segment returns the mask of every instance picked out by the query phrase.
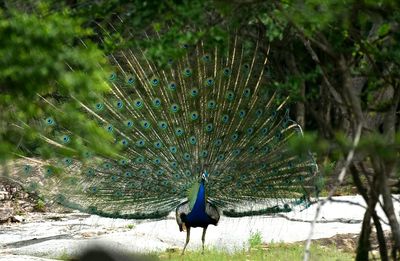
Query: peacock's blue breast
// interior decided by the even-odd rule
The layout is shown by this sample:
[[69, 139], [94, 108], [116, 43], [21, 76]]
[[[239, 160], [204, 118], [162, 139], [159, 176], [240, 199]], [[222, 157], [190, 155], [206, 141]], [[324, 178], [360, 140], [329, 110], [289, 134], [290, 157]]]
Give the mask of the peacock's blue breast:
[[200, 185], [196, 200], [193, 208], [191, 212], [187, 215], [186, 220], [187, 223], [192, 227], [203, 227], [207, 226], [212, 223], [212, 219], [208, 216], [205, 210], [206, 208], [205, 189], [203, 181]]
[[212, 221], [208, 215], [206, 214], [205, 210], [197, 209], [193, 209], [187, 216], [186, 222], [192, 227], [202, 227], [207, 226], [212, 223]]

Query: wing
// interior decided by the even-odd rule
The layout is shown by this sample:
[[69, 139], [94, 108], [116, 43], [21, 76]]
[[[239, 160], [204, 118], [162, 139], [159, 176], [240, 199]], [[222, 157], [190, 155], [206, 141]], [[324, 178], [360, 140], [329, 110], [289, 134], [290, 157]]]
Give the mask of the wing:
[[191, 212], [190, 211], [189, 201], [186, 201], [182, 203], [177, 206], [175, 211], [176, 215], [176, 220], [179, 227], [180, 231], [183, 231], [183, 223], [184, 223], [181, 218], [181, 214], [187, 215]]
[[220, 215], [217, 207], [212, 204], [211, 202], [207, 201], [206, 204], [206, 212], [209, 217], [215, 222], [214, 224], [215, 226], [218, 222], [220, 218]]

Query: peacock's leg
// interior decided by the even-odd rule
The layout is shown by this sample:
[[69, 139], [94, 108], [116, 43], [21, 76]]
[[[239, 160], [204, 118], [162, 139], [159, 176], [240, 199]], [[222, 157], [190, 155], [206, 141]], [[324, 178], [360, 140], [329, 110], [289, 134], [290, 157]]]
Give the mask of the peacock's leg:
[[204, 227], [203, 229], [202, 238], [202, 254], [204, 254], [204, 250], [205, 236], [207, 228], [208, 227]]
[[188, 226], [186, 227], [187, 229], [186, 243], [185, 244], [181, 255], [183, 255], [187, 246], [188, 242], [189, 244], [190, 236], [190, 227]]

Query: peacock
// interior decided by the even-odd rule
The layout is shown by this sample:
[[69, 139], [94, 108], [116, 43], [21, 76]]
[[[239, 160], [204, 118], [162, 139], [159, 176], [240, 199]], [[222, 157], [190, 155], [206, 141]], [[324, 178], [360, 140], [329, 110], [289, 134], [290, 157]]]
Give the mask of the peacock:
[[[186, 240], [182, 254], [189, 242], [191, 228], [203, 227], [202, 241], [203, 251], [207, 226], [218, 224], [221, 215], [232, 217], [263, 215], [292, 211], [296, 206], [309, 207], [312, 197], [318, 196], [319, 188], [316, 181], [318, 174], [316, 162], [310, 153], [295, 153], [289, 144], [293, 137], [303, 136], [301, 127], [290, 118], [288, 99], [275, 89], [268, 72], [268, 55], [260, 51], [261, 43], [248, 44], [237, 34], [229, 40], [228, 47], [207, 46], [201, 41], [195, 44], [179, 46], [185, 52], [181, 59], [169, 59], [166, 65], [160, 66], [146, 56], [146, 52], [138, 48], [120, 51], [108, 56], [111, 66], [108, 79], [104, 79], [110, 87], [106, 94], [93, 93], [94, 101], [78, 100], [74, 97], [41, 96], [42, 102], [54, 108], [54, 113], [28, 122], [16, 122], [21, 129], [34, 129], [42, 145], [29, 155], [22, 152], [12, 175], [24, 181], [28, 190], [35, 191], [47, 199], [78, 210], [107, 217], [134, 219], [163, 219], [174, 209], [179, 230], [186, 231]], [[61, 108], [69, 99], [79, 105], [76, 110], [83, 111], [93, 123], [94, 130], [106, 133], [109, 138], [90, 143], [81, 132], [61, 119], [65, 112]], [[97, 153], [92, 148], [109, 142], [117, 151]], [[35, 139], [31, 140], [30, 148], [35, 147]], [[77, 143], [82, 150], [75, 150]]]

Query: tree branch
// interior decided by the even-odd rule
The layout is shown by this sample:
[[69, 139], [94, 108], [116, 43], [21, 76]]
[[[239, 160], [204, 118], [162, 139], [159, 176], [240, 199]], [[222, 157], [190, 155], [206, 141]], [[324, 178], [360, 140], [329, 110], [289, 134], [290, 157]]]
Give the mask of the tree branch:
[[362, 130], [362, 126], [361, 124], [357, 126], [357, 131], [356, 133], [353, 141], [352, 148], [348, 153], [345, 164], [344, 164], [338, 177], [335, 185], [330, 191], [327, 197], [322, 201], [320, 201], [317, 207], [314, 219], [311, 225], [310, 231], [308, 237], [306, 241], [304, 257], [303, 259], [304, 261], [308, 261], [310, 257], [310, 254], [311, 240], [314, 230], [315, 225], [322, 207], [324, 205], [329, 201], [334, 194], [336, 190], [342, 183], [346, 174], [347, 170], [352, 162], [354, 157], [356, 147], [357, 147], [361, 136]]

